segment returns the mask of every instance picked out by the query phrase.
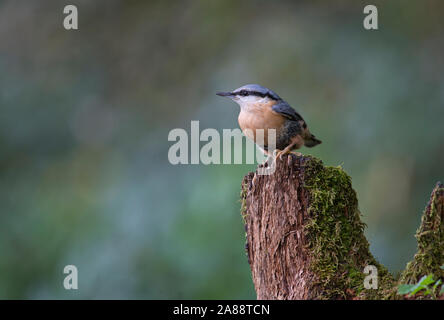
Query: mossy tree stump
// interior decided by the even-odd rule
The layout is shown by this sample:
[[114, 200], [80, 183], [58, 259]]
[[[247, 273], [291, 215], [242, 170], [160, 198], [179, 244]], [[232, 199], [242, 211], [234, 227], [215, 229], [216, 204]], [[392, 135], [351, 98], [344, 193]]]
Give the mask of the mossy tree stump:
[[[339, 167], [325, 167], [319, 159], [304, 156], [300, 157], [290, 154], [276, 161], [276, 171], [270, 175], [259, 175], [251, 172], [243, 179], [241, 196], [242, 204], [242, 213], [246, 229], [246, 250], [258, 299], [380, 299], [399, 298], [396, 294], [397, 283], [384, 266], [377, 262], [369, 250], [369, 245], [363, 232], [365, 226], [361, 221], [356, 194], [352, 187], [350, 177]], [[438, 185], [433, 192], [431, 201], [424, 214], [421, 227], [418, 231], [419, 249], [415, 259], [408, 266], [401, 279], [406, 283], [417, 281], [419, 277], [430, 272], [442, 277], [442, 270], [438, 267], [443, 264], [444, 240], [443, 220], [444, 204], [444, 189], [442, 185]], [[378, 273], [378, 289], [364, 289], [364, 268], [369, 265], [376, 266]]]

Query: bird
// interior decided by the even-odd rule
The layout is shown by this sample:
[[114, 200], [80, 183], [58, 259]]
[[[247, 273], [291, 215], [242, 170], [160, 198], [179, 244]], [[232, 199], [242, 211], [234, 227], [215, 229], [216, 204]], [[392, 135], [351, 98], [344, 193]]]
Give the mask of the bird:
[[[271, 152], [281, 159], [284, 154], [292, 153], [301, 156], [300, 152], [292, 152], [304, 146], [311, 148], [323, 142], [316, 138], [309, 130], [307, 124], [301, 115], [273, 91], [258, 84], [247, 84], [232, 91], [215, 93], [219, 96], [230, 98], [240, 106], [240, 112], [238, 118], [239, 125], [244, 134], [258, 145], [266, 155], [270, 155]], [[276, 133], [275, 150], [268, 150], [269, 144], [267, 140], [269, 129], [274, 129]], [[264, 137], [258, 142], [256, 131], [260, 129], [264, 130]]]

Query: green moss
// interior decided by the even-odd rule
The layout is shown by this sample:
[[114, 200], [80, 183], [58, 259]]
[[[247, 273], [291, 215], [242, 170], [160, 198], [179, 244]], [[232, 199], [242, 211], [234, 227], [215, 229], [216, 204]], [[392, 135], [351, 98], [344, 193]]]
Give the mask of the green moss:
[[[350, 298], [352, 295], [367, 299], [372, 298], [376, 299], [388, 294], [388, 289], [393, 288], [393, 279], [386, 269], [376, 261], [369, 251], [369, 245], [363, 233], [365, 225], [361, 220], [356, 194], [351, 185], [351, 178], [339, 167], [325, 167], [319, 159], [307, 156], [305, 164], [305, 188], [309, 190], [311, 197], [309, 211], [310, 217], [305, 226], [306, 236], [309, 242], [309, 247], [313, 255], [312, 265], [314, 274], [318, 275], [317, 283], [320, 289], [317, 298], [326, 299]], [[365, 276], [363, 272], [366, 265], [373, 265], [377, 267], [379, 278], [379, 289], [365, 289], [363, 285]], [[350, 296], [346, 296], [348, 291]]]
[[246, 219], [248, 215], [247, 213], [246, 202], [247, 192], [248, 188], [247, 184], [244, 180], [241, 187], [240, 197], [241, 207], [240, 212], [244, 223], [245, 229], [245, 253], [248, 259], [248, 260], [250, 264], [250, 259], [248, 249], [248, 243], [247, 232], [246, 227], [247, 229], [247, 223]]
[[246, 224], [246, 220], [247, 214], [246, 205], [247, 187], [248, 186], [244, 183], [243, 183], [241, 188], [240, 197], [241, 207], [240, 211], [244, 224]]
[[432, 274], [434, 279], [439, 279], [444, 280], [444, 270], [439, 267], [444, 264], [444, 222], [442, 221], [444, 209], [444, 185], [438, 183], [432, 193], [431, 199], [422, 216], [421, 224], [415, 235], [418, 243], [418, 249], [412, 261], [408, 263], [405, 270], [402, 274], [399, 282], [402, 284], [411, 284], [416, 283], [423, 275]]

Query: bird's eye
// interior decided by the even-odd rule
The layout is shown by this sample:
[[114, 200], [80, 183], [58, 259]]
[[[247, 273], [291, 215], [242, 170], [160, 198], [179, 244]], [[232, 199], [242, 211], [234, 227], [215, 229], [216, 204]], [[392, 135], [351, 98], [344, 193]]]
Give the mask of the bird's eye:
[[240, 93], [241, 96], [247, 96], [248, 94], [249, 93], [245, 90], [241, 90]]

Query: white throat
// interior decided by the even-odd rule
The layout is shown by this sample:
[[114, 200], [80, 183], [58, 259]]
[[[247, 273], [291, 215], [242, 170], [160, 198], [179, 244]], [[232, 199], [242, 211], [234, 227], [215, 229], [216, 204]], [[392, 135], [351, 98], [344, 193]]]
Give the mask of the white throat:
[[241, 111], [247, 111], [247, 112], [261, 107], [266, 104], [267, 104], [272, 100], [268, 97], [248, 96], [236, 96], [233, 100], [237, 103], [238, 103], [241, 109]]

